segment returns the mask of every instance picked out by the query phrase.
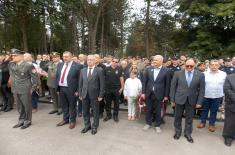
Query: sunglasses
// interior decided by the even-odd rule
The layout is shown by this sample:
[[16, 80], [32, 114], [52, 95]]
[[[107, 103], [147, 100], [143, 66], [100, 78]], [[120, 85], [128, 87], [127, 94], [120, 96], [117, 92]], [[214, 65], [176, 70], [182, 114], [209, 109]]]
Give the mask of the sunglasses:
[[191, 65], [187, 65], [184, 67], [189, 68], [193, 68], [195, 66]]

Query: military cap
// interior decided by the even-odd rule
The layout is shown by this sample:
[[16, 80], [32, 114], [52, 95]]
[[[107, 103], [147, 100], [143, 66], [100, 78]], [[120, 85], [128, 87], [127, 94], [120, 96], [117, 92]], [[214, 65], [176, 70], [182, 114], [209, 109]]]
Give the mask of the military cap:
[[61, 55], [57, 52], [52, 52], [51, 55], [51, 57], [57, 57]]
[[231, 60], [231, 58], [229, 57], [225, 57], [224, 60], [226, 62], [230, 62]]
[[178, 57], [175, 56], [170, 59], [172, 60], [178, 60]]
[[11, 49], [11, 53], [9, 54], [14, 55], [21, 55], [25, 53], [26, 52], [16, 49]]

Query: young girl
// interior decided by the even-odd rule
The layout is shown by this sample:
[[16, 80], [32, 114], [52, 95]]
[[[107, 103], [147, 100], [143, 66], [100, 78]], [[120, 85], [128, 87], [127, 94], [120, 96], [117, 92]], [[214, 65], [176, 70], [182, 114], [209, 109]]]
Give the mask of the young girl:
[[136, 100], [139, 94], [141, 93], [142, 87], [141, 81], [137, 78], [137, 70], [131, 70], [130, 73], [130, 78], [127, 79], [124, 86], [124, 96], [126, 100], [127, 98], [128, 104], [128, 120], [135, 120], [136, 106]]

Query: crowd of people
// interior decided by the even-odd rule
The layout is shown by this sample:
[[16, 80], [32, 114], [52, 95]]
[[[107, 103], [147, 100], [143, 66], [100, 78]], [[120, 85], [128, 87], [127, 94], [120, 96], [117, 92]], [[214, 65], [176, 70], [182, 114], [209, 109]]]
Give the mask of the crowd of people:
[[[139, 108], [137, 103], [139, 99], [144, 100], [146, 107], [144, 131], [148, 130], [153, 128], [157, 133], [162, 133], [161, 126], [164, 122], [164, 115], [168, 102], [172, 109], [174, 116], [174, 123], [175, 135], [172, 137], [177, 141], [181, 136], [182, 132], [188, 142], [193, 143], [192, 133], [193, 129], [193, 121], [195, 114], [200, 115], [200, 122], [196, 127], [200, 129], [207, 127], [206, 126], [209, 121], [208, 132], [215, 132], [216, 128], [217, 113], [220, 111], [225, 114], [223, 135], [225, 145], [231, 146], [235, 136], [235, 57], [231, 58], [207, 60], [203, 62], [183, 55], [166, 59], [160, 55], [151, 56], [151, 59], [136, 57], [128, 57], [119, 59], [112, 56], [108, 56], [102, 57], [98, 54], [84, 55], [85, 54], [73, 55], [70, 51], [65, 51], [62, 56], [56, 52], [50, 54], [37, 55], [35, 59], [33, 55], [13, 48], [10, 52], [3, 51], [0, 55], [0, 99], [1, 111], [7, 112], [12, 110], [14, 101], [20, 114], [17, 124], [12, 127], [15, 128], [27, 129], [32, 123], [32, 114], [38, 111], [38, 98], [45, 96], [48, 90], [53, 106], [49, 114], [55, 114], [59, 115], [63, 114], [62, 121], [57, 124], [58, 127], [68, 124], [70, 129], [75, 128], [77, 117], [83, 117], [84, 123], [84, 127], [80, 133], [86, 133], [90, 130], [93, 135], [97, 133], [100, 119], [106, 122], [112, 119], [117, 123], [119, 120], [119, 105], [122, 103], [128, 106], [128, 110], [127, 119], [131, 121], [138, 119], [137, 112]], [[184, 131], [182, 131], [182, 118], [185, 117], [185, 124]], [[93, 119], [91, 123], [91, 116]]]

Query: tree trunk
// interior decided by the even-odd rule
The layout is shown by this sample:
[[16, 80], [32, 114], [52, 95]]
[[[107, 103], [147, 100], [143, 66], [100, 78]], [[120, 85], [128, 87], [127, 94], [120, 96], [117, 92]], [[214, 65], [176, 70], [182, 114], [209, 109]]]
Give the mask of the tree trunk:
[[124, 30], [123, 28], [124, 28], [123, 24], [124, 24], [122, 19], [121, 24], [121, 39], [120, 50], [122, 57], [124, 57], [124, 53], [123, 48], [124, 50], [124, 32], [123, 34]]
[[100, 50], [100, 54], [103, 55], [104, 55], [104, 50], [103, 52], [104, 48], [103, 49], [104, 45], [104, 15], [102, 10], [102, 24], [101, 33], [101, 37]]
[[83, 53], [85, 50], [85, 21], [84, 16], [81, 20], [82, 25], [81, 28], [82, 26], [81, 31], [81, 36], [82, 44], [80, 45], [82, 45], [81, 49]]
[[45, 15], [46, 17], [45, 10], [44, 8], [43, 10], [43, 25], [42, 23], [43, 27], [43, 35], [42, 33], [43, 37], [43, 49], [44, 53], [48, 53], [47, 48], [47, 44], [46, 31], [46, 22]]
[[147, 5], [146, 16], [145, 31], [145, 41], [146, 55], [148, 59], [150, 57], [149, 46], [149, 21], [150, 7], [150, 0], [147, 0]]
[[26, 52], [28, 52], [28, 44], [27, 37], [26, 26], [26, 22], [25, 17], [22, 17], [21, 26], [22, 37], [23, 43], [23, 50]]
[[53, 42], [53, 34], [54, 36], [53, 28], [51, 28], [51, 32], [50, 41], [50, 53], [54, 52], [53, 51], [53, 45], [54, 47]]

